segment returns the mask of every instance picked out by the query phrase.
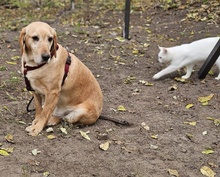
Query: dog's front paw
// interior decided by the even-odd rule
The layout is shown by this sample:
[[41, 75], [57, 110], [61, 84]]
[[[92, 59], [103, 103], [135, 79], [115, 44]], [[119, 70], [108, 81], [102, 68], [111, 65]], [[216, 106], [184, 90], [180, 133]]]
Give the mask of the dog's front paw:
[[32, 125], [28, 126], [25, 130], [27, 131], [29, 135], [33, 136], [37, 136], [43, 129], [44, 128], [40, 126], [36, 124], [37, 125]]

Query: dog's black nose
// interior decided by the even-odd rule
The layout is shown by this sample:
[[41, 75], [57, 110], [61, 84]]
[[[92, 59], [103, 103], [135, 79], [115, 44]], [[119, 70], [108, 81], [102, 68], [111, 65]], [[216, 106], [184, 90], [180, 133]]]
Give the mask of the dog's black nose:
[[51, 56], [47, 53], [43, 53], [41, 56], [43, 60], [44, 61], [48, 61], [50, 57]]

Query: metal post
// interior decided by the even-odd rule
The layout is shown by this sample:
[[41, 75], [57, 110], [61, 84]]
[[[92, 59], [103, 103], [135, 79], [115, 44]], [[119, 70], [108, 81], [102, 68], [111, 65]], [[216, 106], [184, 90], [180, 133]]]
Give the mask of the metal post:
[[220, 55], [220, 38], [217, 43], [214, 47], [213, 49], [204, 63], [198, 73], [198, 78], [200, 79], [204, 79], [210, 70], [211, 68], [214, 64]]
[[124, 15], [125, 13], [124, 18], [124, 25], [123, 36], [125, 39], [129, 39], [129, 30], [130, 16], [130, 4], [131, 0], [126, 0], [125, 3], [125, 10]]

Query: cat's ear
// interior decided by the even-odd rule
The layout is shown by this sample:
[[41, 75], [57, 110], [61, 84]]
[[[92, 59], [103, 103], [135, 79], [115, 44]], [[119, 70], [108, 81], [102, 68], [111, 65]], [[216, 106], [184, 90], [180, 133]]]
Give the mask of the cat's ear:
[[162, 50], [163, 47], [161, 47], [158, 45], [159, 50]]

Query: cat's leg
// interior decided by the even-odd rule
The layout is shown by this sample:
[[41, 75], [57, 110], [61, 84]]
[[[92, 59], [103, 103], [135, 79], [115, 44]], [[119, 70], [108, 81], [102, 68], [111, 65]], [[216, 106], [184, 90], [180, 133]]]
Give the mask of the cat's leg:
[[220, 58], [219, 56], [216, 62], [217, 68], [218, 66], [219, 73], [217, 77], [215, 77], [216, 80], [220, 80]]
[[173, 72], [179, 69], [179, 66], [171, 65], [168, 66], [168, 67], [162, 70], [153, 76], [153, 79], [158, 79], [165, 75]]
[[186, 79], [188, 79], [191, 75], [194, 65], [195, 64], [188, 64], [190, 65], [186, 65], [186, 74], [181, 77], [181, 78]]

